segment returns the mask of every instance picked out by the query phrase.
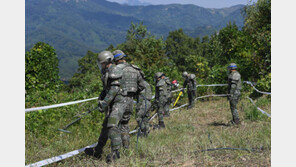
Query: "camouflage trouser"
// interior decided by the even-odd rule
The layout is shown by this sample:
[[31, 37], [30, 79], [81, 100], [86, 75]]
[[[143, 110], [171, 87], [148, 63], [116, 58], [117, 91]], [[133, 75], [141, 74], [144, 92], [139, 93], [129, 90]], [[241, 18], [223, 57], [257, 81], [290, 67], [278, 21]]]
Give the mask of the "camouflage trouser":
[[103, 122], [101, 132], [99, 137], [97, 146], [95, 147], [95, 151], [100, 155], [101, 155], [103, 151], [103, 147], [105, 146], [108, 139], [108, 130], [107, 125], [108, 121], [108, 117], [106, 116]]
[[130, 119], [132, 113], [133, 107], [133, 98], [131, 97], [124, 97], [124, 98], [123, 102], [114, 103], [114, 104], [111, 109], [112, 109], [111, 113], [109, 114], [107, 126], [108, 128], [108, 137], [110, 138], [111, 142], [111, 148], [114, 152], [114, 150], [118, 150], [120, 148], [121, 144], [126, 148], [128, 148], [129, 144], [129, 128], [128, 123]]
[[230, 106], [231, 111], [233, 119], [234, 122], [239, 121], [239, 115], [237, 110], [237, 106], [240, 96], [240, 91], [235, 91], [235, 93], [229, 98]]
[[170, 115], [169, 110], [170, 104], [170, 100], [168, 100], [164, 105], [164, 115], [170, 116], [168, 115]]
[[165, 122], [163, 121], [163, 117], [165, 110], [165, 106], [166, 102], [164, 100], [160, 100], [157, 105], [157, 109], [158, 119], [159, 122]]
[[194, 103], [196, 95], [195, 92], [197, 90], [188, 90], [187, 94], [188, 93], [189, 106], [194, 106]]
[[[137, 119], [138, 124], [141, 129], [142, 132], [146, 131], [147, 133], [149, 130], [149, 120], [150, 114], [149, 110], [151, 106], [151, 103], [148, 99], [146, 102], [146, 108], [145, 105], [145, 100], [142, 101], [137, 104], [137, 106], [136, 110], [137, 116], [136, 121]], [[141, 123], [142, 121], [142, 125]]]

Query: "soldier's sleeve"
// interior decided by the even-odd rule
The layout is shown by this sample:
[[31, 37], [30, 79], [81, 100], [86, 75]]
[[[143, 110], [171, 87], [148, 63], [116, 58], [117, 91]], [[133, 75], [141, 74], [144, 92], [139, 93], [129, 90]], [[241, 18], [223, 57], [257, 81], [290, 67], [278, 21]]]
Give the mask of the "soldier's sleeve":
[[166, 96], [164, 90], [165, 84], [166, 84], [164, 80], [160, 80], [157, 84], [156, 86], [158, 87], [160, 99], [161, 98], [163, 97]]
[[185, 89], [187, 85], [188, 81], [188, 79], [186, 78], [183, 84], [183, 89]]
[[120, 90], [120, 80], [122, 77], [122, 70], [118, 68], [117, 69], [116, 67], [111, 70], [110, 69], [110, 73], [108, 79], [108, 83], [110, 84], [110, 88], [105, 97], [104, 96], [104, 101], [109, 105], [113, 100], [119, 92]]
[[231, 79], [230, 94], [233, 94], [236, 89], [237, 89], [237, 85], [239, 81], [241, 76], [240, 75], [239, 73], [234, 73], [234, 74]]
[[103, 100], [105, 98], [106, 94], [106, 90], [105, 89], [103, 90], [102, 91], [99, 96], [98, 100]]
[[139, 72], [138, 79], [138, 88], [139, 92], [140, 92], [145, 89], [146, 85], [145, 86], [145, 81], [141, 74]]
[[195, 74], [190, 74], [190, 79], [195, 79], [196, 75], [195, 77]]

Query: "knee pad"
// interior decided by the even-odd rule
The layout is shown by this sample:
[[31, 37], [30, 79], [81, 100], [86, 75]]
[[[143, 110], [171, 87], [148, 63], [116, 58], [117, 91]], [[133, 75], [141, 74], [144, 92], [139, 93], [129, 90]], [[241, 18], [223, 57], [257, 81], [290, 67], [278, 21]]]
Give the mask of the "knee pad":
[[111, 141], [111, 146], [112, 150], [117, 149], [119, 149], [122, 142], [121, 138], [121, 134], [119, 129], [115, 127], [110, 127], [112, 128], [109, 128], [108, 138], [109, 137]]

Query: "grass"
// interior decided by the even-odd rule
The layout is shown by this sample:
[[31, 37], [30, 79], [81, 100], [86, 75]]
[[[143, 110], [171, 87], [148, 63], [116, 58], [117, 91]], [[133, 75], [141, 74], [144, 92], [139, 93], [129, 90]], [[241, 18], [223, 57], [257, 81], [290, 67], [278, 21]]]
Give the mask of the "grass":
[[[110, 166], [271, 166], [271, 123], [270, 119], [259, 112], [260, 119], [248, 119], [248, 112], [253, 111], [252, 104], [246, 99], [242, 99], [238, 106], [239, 115], [242, 121], [241, 125], [235, 126], [229, 126], [229, 120], [231, 120], [231, 114], [228, 101], [224, 98], [218, 97], [203, 101], [197, 101], [195, 107], [189, 110], [183, 109], [171, 112], [171, 117], [165, 118], [166, 129], [158, 130], [152, 130], [148, 137], [139, 139], [138, 151], [136, 148], [136, 136], [131, 136], [130, 150], [121, 150], [121, 159], [109, 165]], [[73, 133], [71, 134], [62, 133], [54, 130], [72, 121], [66, 117], [61, 119], [55, 123], [48, 125], [46, 135], [35, 135], [39, 131], [30, 132], [26, 127], [26, 164], [32, 163], [78, 149], [96, 142], [99, 135], [100, 124], [91, 122], [95, 120], [99, 122], [99, 120], [93, 119], [99, 113], [94, 114], [82, 119], [80, 123], [69, 128]], [[87, 156], [83, 153], [78, 155], [50, 165], [50, 166], [109, 166], [105, 162], [105, 159], [101, 160]], [[271, 113], [270, 101], [265, 96], [257, 100], [256, 104], [266, 112]], [[252, 152], [237, 150], [224, 150], [201, 152], [204, 149], [214, 148], [225, 147], [256, 149]], [[110, 151], [110, 141], [105, 145], [103, 159]], [[131, 130], [137, 125], [133, 118], [130, 122]], [[151, 124], [156, 124], [158, 119], [154, 119]]]

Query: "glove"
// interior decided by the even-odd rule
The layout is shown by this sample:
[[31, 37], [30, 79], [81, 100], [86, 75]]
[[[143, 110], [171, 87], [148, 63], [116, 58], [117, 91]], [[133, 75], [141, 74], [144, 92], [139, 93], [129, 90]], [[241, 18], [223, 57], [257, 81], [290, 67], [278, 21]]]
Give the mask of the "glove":
[[183, 94], [185, 93], [184, 89], [185, 90], [184, 88], [181, 90]]
[[106, 102], [101, 100], [100, 99], [98, 103], [99, 111], [102, 113], [104, 113], [107, 109], [108, 106]]

